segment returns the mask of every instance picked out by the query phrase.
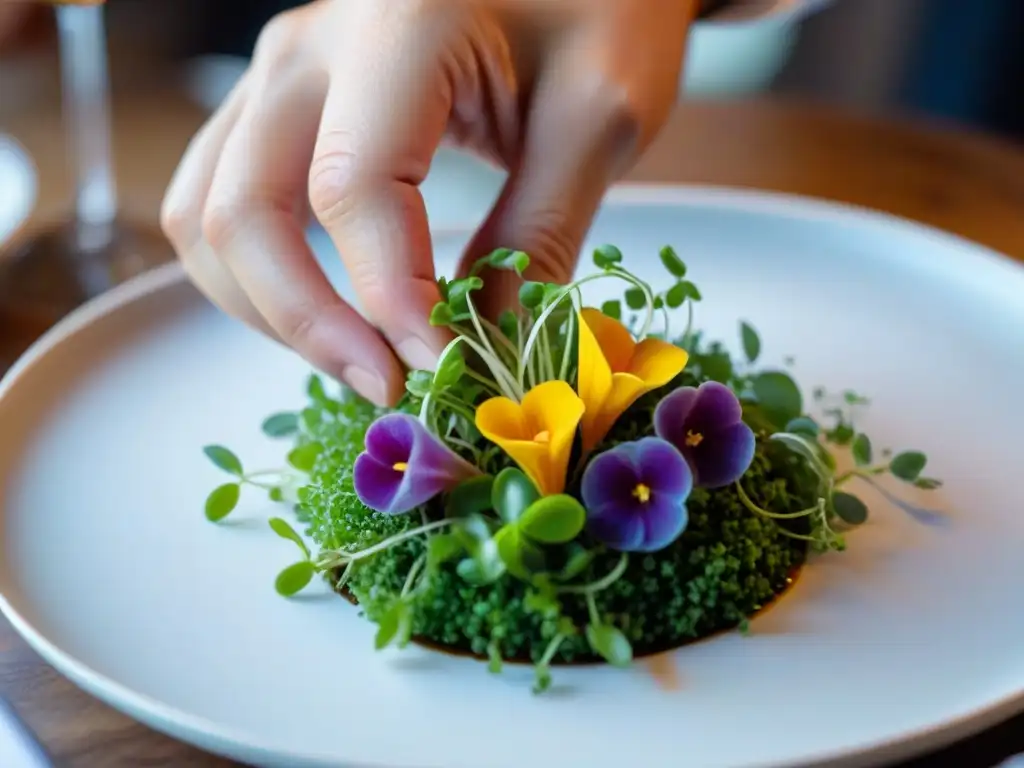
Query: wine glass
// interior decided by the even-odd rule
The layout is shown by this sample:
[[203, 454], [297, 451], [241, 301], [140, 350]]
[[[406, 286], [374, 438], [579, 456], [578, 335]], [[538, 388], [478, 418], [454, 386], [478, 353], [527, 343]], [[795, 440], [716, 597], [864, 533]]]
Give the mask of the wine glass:
[[123, 222], [118, 216], [117, 192], [112, 161], [107, 48], [104, 21], [104, 0], [49, 0], [56, 8], [64, 120], [75, 187], [75, 206], [68, 218], [13, 242], [6, 253], [0, 254], [0, 371], [16, 359], [37, 337], [72, 310], [120, 282], [174, 258], [173, 249], [156, 227]]

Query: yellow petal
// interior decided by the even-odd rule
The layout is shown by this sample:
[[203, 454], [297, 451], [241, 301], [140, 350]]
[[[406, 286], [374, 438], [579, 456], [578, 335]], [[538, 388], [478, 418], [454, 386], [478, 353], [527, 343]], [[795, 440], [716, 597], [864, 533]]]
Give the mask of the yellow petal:
[[584, 410], [583, 403], [569, 385], [562, 381], [548, 381], [528, 391], [521, 406], [503, 397], [492, 398], [479, 405], [476, 414], [476, 426], [484, 437], [497, 445], [516, 462], [543, 495], [559, 494], [564, 488], [568, 462], [576, 429]]
[[646, 384], [649, 391], [667, 384], [684, 369], [688, 361], [688, 353], [679, 346], [657, 339], [645, 339], [636, 346], [628, 371]]
[[630, 374], [616, 373], [613, 377], [612, 387], [598, 414], [592, 415], [588, 412], [585, 418], [583, 428], [583, 451], [588, 452], [594, 449], [607, 434], [621, 414], [639, 397], [648, 390], [640, 379]]
[[475, 416], [475, 422], [478, 430], [489, 440], [498, 444], [499, 439], [509, 440], [524, 439], [530, 439], [527, 433], [529, 429], [525, 422], [521, 407], [510, 399], [503, 397], [492, 397], [478, 406]]
[[603, 356], [613, 372], [623, 372], [627, 370], [631, 360], [636, 342], [627, 328], [618, 321], [593, 308], [583, 308], [580, 313], [582, 324], [591, 333]]
[[596, 337], [592, 331], [586, 319], [591, 310], [585, 309], [579, 315], [578, 368], [577, 381], [577, 391], [586, 409], [584, 417], [584, 434], [587, 430], [587, 425], [599, 412], [611, 389], [612, 372]]
[[543, 496], [560, 493], [564, 488], [570, 455], [577, 428], [585, 412], [584, 402], [565, 381], [551, 380], [535, 387], [524, 395], [522, 407], [526, 420], [534, 431], [535, 436], [545, 433], [548, 458], [545, 478], [537, 482]]

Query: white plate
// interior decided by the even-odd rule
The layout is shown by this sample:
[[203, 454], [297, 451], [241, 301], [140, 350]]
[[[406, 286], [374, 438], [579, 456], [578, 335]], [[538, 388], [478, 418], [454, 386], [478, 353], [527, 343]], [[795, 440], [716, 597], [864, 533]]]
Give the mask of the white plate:
[[[46, 659], [82, 687], [151, 726], [211, 750], [260, 764], [465, 768], [808, 765], [839, 756], [860, 766], [935, 747], [1010, 714], [1024, 705], [1024, 511], [1020, 495], [1024, 321], [1024, 269], [967, 242], [891, 218], [804, 200], [724, 190], [622, 189], [600, 214], [589, 243], [616, 242], [643, 277], [656, 278], [658, 246], [674, 243], [705, 295], [699, 324], [732, 341], [741, 316], [762, 331], [767, 363], [796, 355], [795, 373], [804, 386], [850, 387], [875, 398], [863, 424], [878, 444], [922, 448], [930, 454], [929, 473], [947, 480], [943, 492], [910, 498], [946, 510], [942, 525], [922, 525], [876, 492], [866, 493], [874, 517], [850, 538], [850, 550], [815, 561], [784, 601], [753, 623], [753, 637], [726, 635], [676, 652], [682, 689], [663, 692], [644, 670], [558, 669], [554, 695], [531, 696], [527, 669], [495, 679], [478, 662], [421, 651], [374, 654], [371, 629], [347, 603], [321, 591], [288, 601], [273, 593], [273, 577], [295, 554], [263, 522], [277, 508], [252, 494], [223, 526], [204, 521], [203, 497], [221, 478], [199, 448], [214, 441], [236, 448], [250, 467], [279, 463], [282, 446], [262, 438], [257, 427], [267, 413], [301, 404], [306, 365], [219, 314], [171, 266], [110, 293], [66, 320], [30, 352], [0, 385], [3, 612]], [[438, 237], [439, 262], [447, 272], [465, 233]]]

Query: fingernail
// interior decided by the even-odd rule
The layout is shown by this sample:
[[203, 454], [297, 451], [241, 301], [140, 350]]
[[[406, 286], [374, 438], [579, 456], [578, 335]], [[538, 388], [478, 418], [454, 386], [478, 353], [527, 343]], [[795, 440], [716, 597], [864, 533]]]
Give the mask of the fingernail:
[[367, 399], [378, 405], [383, 405], [387, 403], [387, 388], [383, 379], [378, 375], [360, 367], [349, 365], [342, 372], [342, 379], [358, 393]]
[[438, 355], [431, 350], [424, 341], [416, 337], [410, 337], [396, 345], [396, 350], [404, 362], [412, 369], [433, 370], [436, 364]]

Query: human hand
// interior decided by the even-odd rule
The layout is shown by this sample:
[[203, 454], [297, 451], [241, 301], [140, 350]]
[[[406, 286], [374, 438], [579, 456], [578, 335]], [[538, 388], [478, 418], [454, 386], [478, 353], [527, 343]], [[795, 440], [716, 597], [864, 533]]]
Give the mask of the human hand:
[[[447, 138], [509, 169], [508, 183], [464, 255], [461, 271], [497, 247], [521, 249], [531, 256], [531, 279], [563, 283], [571, 277], [582, 241], [606, 189], [626, 171], [664, 123], [676, 96], [686, 36], [698, 0], [318, 0], [273, 18], [259, 38], [251, 65], [228, 98], [191, 142], [167, 192], [161, 223], [193, 281], [220, 308], [301, 353], [308, 361], [379, 404], [393, 403], [403, 392], [405, 366], [430, 369], [449, 337], [426, 321], [438, 297], [425, 205], [419, 190], [438, 145]], [[309, 206], [335, 243], [368, 319], [364, 319], [334, 292], [303, 238]], [[491, 274], [481, 300], [485, 313], [494, 314], [514, 295], [507, 276]]]

